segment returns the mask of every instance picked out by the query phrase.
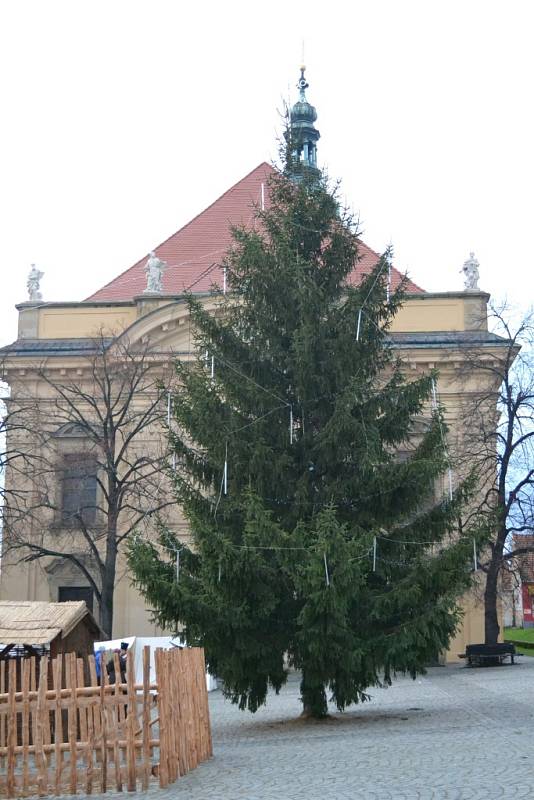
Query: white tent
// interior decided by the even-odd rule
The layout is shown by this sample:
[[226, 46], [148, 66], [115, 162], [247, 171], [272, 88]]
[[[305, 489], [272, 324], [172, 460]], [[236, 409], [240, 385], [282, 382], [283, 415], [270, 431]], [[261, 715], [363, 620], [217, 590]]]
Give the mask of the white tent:
[[[150, 646], [150, 682], [156, 682], [155, 660], [154, 655], [157, 648], [169, 649], [183, 644], [178, 637], [146, 637], [130, 636], [112, 640], [95, 642], [94, 647], [95, 655], [97, 655], [99, 650], [112, 651], [120, 648], [122, 642], [128, 643], [128, 649], [133, 652], [136, 683], [143, 683], [143, 650], [145, 646]], [[218, 688], [216, 679], [208, 673], [206, 673], [206, 682], [208, 691], [212, 691]]]

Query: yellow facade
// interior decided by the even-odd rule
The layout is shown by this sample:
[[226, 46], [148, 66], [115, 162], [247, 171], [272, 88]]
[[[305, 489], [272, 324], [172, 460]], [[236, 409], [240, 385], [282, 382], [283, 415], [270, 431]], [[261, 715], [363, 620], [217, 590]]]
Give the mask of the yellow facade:
[[[143, 316], [168, 307], [173, 307], [173, 316], [185, 322], [179, 314], [184, 301], [163, 295], [159, 297], [137, 298], [129, 302], [87, 303], [46, 303], [38, 305], [27, 303], [19, 305], [19, 337], [27, 339], [43, 339], [84, 338], [96, 336], [102, 331], [106, 334], [117, 334], [126, 330]], [[479, 329], [485, 326], [487, 293], [426, 293], [409, 295], [396, 317], [391, 328], [392, 332], [459, 332]]]
[[[152, 295], [121, 303], [26, 303], [19, 306], [19, 347], [14, 346], [5, 356], [5, 371], [13, 396], [32, 395], [45, 399], [50, 390], [37, 376], [37, 365], [60, 375], [77, 375], [82, 382], [87, 363], [77, 344], [100, 334], [119, 338], [126, 337], [130, 343], [148, 343], [163, 363], [180, 354], [185, 358], [191, 347], [191, 330], [186, 303], [180, 296]], [[487, 331], [486, 310], [488, 295], [480, 292], [409, 295], [395, 318], [392, 330], [408, 375], [416, 376], [435, 368], [439, 371], [439, 393], [446, 410], [452, 447], [461, 447], [461, 428], [459, 424], [462, 402], [482, 378], [475, 374], [466, 375], [461, 369], [463, 357], [462, 346], [470, 335]], [[58, 582], [74, 586], [80, 584], [80, 575], [62, 566], [60, 579], [56, 574], [53, 559], [44, 559], [27, 564], [12, 564], [9, 555], [4, 555], [0, 583], [0, 599], [57, 600]], [[120, 562], [115, 593], [114, 636], [139, 635], [156, 635], [161, 632], [150, 622], [150, 614], [141, 598], [129, 582], [125, 564]], [[483, 641], [483, 609], [474, 593], [464, 601], [464, 621], [447, 655], [447, 660], [454, 661], [469, 642]], [[497, 346], [489, 335], [483, 344], [489, 359]], [[215, 311], [216, 298], [207, 294], [202, 301]], [[39, 523], [42, 533], [50, 521], [44, 518]], [[22, 480], [8, 472], [7, 481]], [[30, 525], [39, 525], [34, 518]]]

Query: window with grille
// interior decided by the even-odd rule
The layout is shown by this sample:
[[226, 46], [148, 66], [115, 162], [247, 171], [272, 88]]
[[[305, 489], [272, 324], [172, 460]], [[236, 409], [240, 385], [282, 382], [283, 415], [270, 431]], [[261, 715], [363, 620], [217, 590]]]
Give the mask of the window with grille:
[[63, 586], [58, 587], [58, 602], [77, 601], [85, 601], [87, 606], [92, 613], [93, 609], [93, 590], [89, 587]]
[[61, 510], [61, 516], [62, 522], [71, 526], [79, 526], [82, 521], [86, 525], [94, 524], [96, 517], [97, 482], [97, 465], [96, 460], [92, 455], [79, 453], [77, 454], [64, 454], [63, 459], [63, 464]]

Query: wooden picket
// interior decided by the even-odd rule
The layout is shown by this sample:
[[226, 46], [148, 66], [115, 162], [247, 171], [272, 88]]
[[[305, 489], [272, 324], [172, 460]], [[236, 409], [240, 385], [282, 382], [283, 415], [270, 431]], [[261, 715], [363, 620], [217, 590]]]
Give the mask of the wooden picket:
[[73, 653], [59, 656], [50, 663], [47, 658], [0, 661], [0, 795], [9, 798], [84, 793], [104, 793], [109, 789], [146, 790], [155, 778], [162, 789], [212, 756], [212, 748], [203, 651], [199, 648], [155, 650], [156, 683], [150, 684], [150, 647], [145, 647], [143, 653], [143, 682], [135, 684], [133, 652], [127, 654], [126, 682], [122, 682], [118, 658], [115, 664], [117, 682], [110, 685], [105, 668], [99, 685], [94, 657], [89, 657], [87, 665]]

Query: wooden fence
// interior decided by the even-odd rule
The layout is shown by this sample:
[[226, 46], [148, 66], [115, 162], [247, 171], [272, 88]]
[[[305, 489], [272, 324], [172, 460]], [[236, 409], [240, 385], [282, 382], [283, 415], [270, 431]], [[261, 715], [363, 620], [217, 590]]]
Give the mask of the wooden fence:
[[[90, 656], [87, 663], [73, 654], [58, 657], [50, 662], [45, 658], [36, 664], [35, 659], [0, 661], [0, 794], [9, 798], [97, 792], [103, 793], [110, 789], [134, 791], [138, 788], [146, 790], [151, 781], [159, 780], [160, 787], [165, 787], [212, 755], [211, 737], [203, 650], [196, 648], [187, 649], [155, 650], [156, 684], [150, 684], [150, 647], [145, 647], [143, 653], [143, 683], [135, 685], [133, 653], [127, 653], [126, 682], [109, 684], [105, 668], [102, 682], [98, 683], [94, 656]], [[120, 665], [115, 655], [115, 674], [120, 681]]]

